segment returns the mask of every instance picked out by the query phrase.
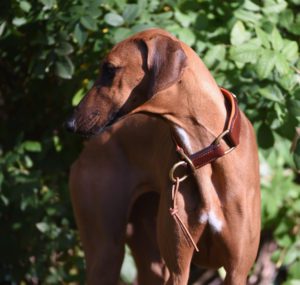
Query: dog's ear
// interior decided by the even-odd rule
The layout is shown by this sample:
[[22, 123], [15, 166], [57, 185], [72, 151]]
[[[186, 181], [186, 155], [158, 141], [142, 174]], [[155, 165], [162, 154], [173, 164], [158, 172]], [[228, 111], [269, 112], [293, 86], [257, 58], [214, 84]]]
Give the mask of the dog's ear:
[[167, 88], [172, 85], [180, 79], [183, 70], [187, 63], [187, 57], [182, 48], [179, 42], [174, 40], [170, 37], [161, 35], [157, 35], [145, 41], [147, 48], [147, 67], [149, 72], [150, 78], [150, 82], [153, 89], [151, 93], [154, 94], [162, 90]]

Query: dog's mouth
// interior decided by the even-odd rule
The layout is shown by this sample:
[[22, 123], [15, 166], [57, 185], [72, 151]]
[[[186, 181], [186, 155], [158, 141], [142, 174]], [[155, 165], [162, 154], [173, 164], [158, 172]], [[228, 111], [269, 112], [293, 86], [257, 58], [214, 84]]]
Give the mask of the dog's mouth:
[[106, 123], [102, 126], [95, 126], [95, 129], [93, 133], [92, 131], [92, 135], [95, 135], [100, 134], [105, 131], [105, 130], [109, 128], [116, 122], [117, 122], [120, 117], [119, 111], [115, 112], [113, 112], [109, 117]]
[[86, 139], [88, 139], [94, 136], [98, 135], [102, 133], [111, 127], [114, 123], [118, 121], [118, 120], [121, 116], [121, 111], [120, 110], [113, 112], [108, 118], [105, 123], [100, 125], [95, 122], [92, 125], [90, 122], [85, 125], [90, 125], [88, 128], [82, 127], [79, 126], [75, 131], [75, 133], [79, 134], [81, 136]]

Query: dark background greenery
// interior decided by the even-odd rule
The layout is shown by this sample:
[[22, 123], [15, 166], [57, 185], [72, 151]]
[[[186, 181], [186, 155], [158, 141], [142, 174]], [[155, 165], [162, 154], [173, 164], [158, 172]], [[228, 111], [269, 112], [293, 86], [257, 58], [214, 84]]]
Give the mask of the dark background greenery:
[[[295, 128], [299, 125], [300, 107], [300, 64], [299, 49], [300, 27], [300, 0], [225, 1], [217, 0], [152, 0], [127, 1], [123, 0], [1, 0], [0, 5], [0, 284], [82, 284], [84, 279], [84, 261], [70, 203], [67, 184], [69, 167], [80, 151], [81, 139], [66, 133], [61, 126], [64, 120], [96, 78], [100, 61], [113, 44], [138, 31], [155, 26], [165, 28], [194, 48], [202, 58], [220, 85], [232, 90], [239, 98], [240, 106], [246, 113], [255, 126], [260, 149], [261, 169], [263, 234], [273, 245], [269, 258], [273, 274], [269, 280], [272, 285], [279, 271], [285, 271], [284, 284], [300, 285], [300, 192], [298, 170], [300, 166], [300, 131]], [[124, 280], [128, 282], [130, 274], [125, 272]], [[257, 264], [253, 274], [260, 269]], [[133, 270], [127, 263], [127, 270]]]

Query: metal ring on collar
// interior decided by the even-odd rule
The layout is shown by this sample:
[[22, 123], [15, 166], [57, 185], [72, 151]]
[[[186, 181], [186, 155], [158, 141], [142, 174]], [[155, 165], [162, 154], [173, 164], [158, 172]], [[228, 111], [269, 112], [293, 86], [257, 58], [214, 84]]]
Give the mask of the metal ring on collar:
[[[186, 161], [180, 161], [176, 163], [175, 163], [172, 168], [171, 168], [169, 173], [169, 177], [171, 180], [171, 181], [175, 183], [176, 182], [176, 178], [174, 177], [174, 173], [177, 168], [182, 165], [186, 166], [188, 165]], [[181, 182], [185, 180], [188, 176], [187, 174], [185, 175], [180, 178], [176, 177], [180, 180], [178, 181]]]

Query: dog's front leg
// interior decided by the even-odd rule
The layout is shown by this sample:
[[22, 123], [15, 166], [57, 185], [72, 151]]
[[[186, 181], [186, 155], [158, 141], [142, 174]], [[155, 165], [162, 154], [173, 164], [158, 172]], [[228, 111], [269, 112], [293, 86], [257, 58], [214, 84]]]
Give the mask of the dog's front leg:
[[138, 275], [137, 277], [138, 285], [161, 285], [166, 284], [166, 280], [168, 280], [169, 275], [168, 271], [159, 251], [157, 240], [157, 213], [159, 201], [159, 195], [153, 192], [142, 195], [135, 203], [131, 211], [130, 225], [128, 227], [128, 232], [127, 243], [131, 250], [137, 267]]
[[170, 272], [170, 277], [167, 283], [169, 285], [186, 285], [188, 282], [191, 260], [195, 249], [187, 237], [182, 229], [182, 225], [180, 225], [172, 215], [173, 210], [175, 210], [183, 223], [189, 231], [194, 242], [198, 241], [200, 234], [200, 230], [204, 230], [197, 226], [197, 216], [199, 204], [199, 199], [197, 191], [193, 191], [193, 184], [187, 181], [186, 181], [181, 184], [179, 192], [177, 193], [176, 202], [176, 209], [171, 208], [172, 203], [171, 192], [166, 190], [161, 192], [161, 197], [158, 216], [158, 241], [162, 256], [163, 257]]
[[[130, 197], [124, 188], [126, 184], [122, 179], [110, 179], [110, 173], [98, 167], [89, 167], [89, 165], [85, 165], [81, 167], [80, 163], [75, 163], [71, 170], [70, 181], [70, 186], [72, 203], [85, 255], [87, 268], [86, 273], [86, 280], [88, 285], [114, 285], [118, 284], [124, 252], [127, 218]], [[120, 189], [124, 190], [123, 193]]]

